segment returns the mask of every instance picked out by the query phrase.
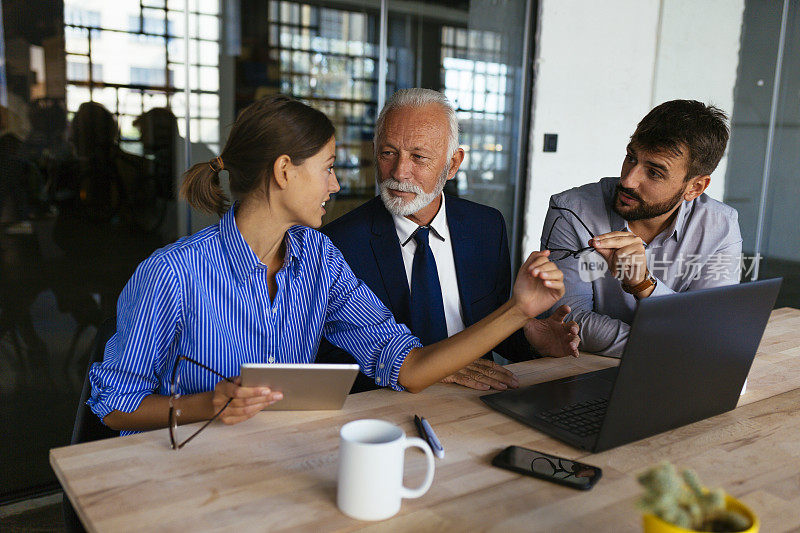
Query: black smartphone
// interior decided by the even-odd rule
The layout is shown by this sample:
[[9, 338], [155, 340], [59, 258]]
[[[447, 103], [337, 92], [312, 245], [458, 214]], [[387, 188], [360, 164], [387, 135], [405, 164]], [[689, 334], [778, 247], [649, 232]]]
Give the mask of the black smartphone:
[[517, 446], [509, 446], [492, 459], [492, 464], [495, 466], [581, 490], [590, 490], [601, 477], [602, 473], [600, 468], [544, 453]]

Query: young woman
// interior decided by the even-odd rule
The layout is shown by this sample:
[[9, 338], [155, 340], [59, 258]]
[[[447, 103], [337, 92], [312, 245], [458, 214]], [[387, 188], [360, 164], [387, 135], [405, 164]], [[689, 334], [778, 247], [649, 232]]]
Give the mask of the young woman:
[[[182, 192], [194, 207], [222, 215], [221, 222], [155, 252], [137, 268], [118, 301], [117, 331], [106, 346], [103, 362], [94, 365], [89, 375], [94, 389], [88, 405], [110, 427], [128, 432], [167, 426], [172, 369], [179, 355], [188, 356], [206, 366], [180, 365], [181, 423], [210, 419], [222, 408], [221, 419], [230, 425], [250, 418], [266, 406], [282, 398], [280, 392], [258, 387], [241, 387], [237, 381], [220, 380], [209, 368], [224, 376], [237, 376], [241, 363], [312, 363], [321, 335], [354, 355], [364, 373], [381, 385], [417, 393], [477, 359], [535, 316], [550, 308], [564, 294], [563, 275], [547, 258], [547, 252], [533, 252], [519, 271], [511, 299], [494, 313], [453, 337], [424, 348], [405, 326], [396, 323], [388, 310], [352, 272], [337, 249], [320, 233], [309, 228], [320, 227], [327, 199], [340, 189], [334, 173], [335, 148], [334, 127], [324, 114], [281, 94], [256, 102], [241, 112], [219, 158], [192, 166], [185, 175]], [[231, 190], [237, 201], [231, 208], [219, 184], [219, 171], [228, 170]]]

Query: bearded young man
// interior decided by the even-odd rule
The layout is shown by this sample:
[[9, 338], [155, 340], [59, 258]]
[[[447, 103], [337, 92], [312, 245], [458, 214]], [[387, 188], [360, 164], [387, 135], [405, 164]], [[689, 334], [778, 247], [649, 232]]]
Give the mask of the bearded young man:
[[697, 101], [675, 100], [661, 104], [649, 112], [638, 125], [626, 149], [620, 178], [608, 178], [552, 196], [542, 235], [542, 248], [552, 250], [551, 257], [565, 274], [566, 295], [554, 308], [565, 303], [571, 307], [570, 317], [581, 326], [581, 349], [603, 355], [620, 356], [625, 346], [637, 301], [643, 298], [739, 283], [742, 242], [737, 213], [733, 208], [712, 199], [704, 193], [711, 181], [710, 176], [724, 154], [729, 134], [725, 113], [717, 108]]
[[[454, 177], [466, 154], [458, 142], [458, 123], [454, 109], [444, 95], [432, 90], [415, 88], [398, 91], [387, 102], [376, 123], [374, 143], [379, 196], [325, 226], [322, 230], [342, 252], [356, 276], [365, 282], [392, 312], [398, 322], [404, 323], [426, 345], [453, 335], [491, 313], [508, 299], [511, 283], [511, 269], [505, 223], [500, 212], [493, 208], [442, 194], [446, 181]], [[578, 331], [576, 324], [561, 322], [568, 310], [565, 306], [547, 320], [533, 320], [494, 350], [504, 357], [516, 361], [528, 359], [537, 354], [557, 356], [577, 355]], [[519, 385], [512, 373], [485, 357], [443, 380], [478, 389], [505, 389]], [[323, 341], [316, 362], [350, 362], [351, 356]], [[371, 384], [360, 375], [353, 391], [365, 390]]]

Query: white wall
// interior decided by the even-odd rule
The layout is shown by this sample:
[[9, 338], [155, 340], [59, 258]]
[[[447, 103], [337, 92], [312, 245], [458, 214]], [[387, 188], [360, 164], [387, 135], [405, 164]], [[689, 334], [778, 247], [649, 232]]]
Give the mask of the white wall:
[[[663, 0], [657, 60], [654, 79], [652, 107], [666, 101], [681, 98], [690, 98], [713, 104], [725, 111], [730, 117], [733, 111], [734, 95], [739, 58], [744, 0]], [[722, 201], [728, 157], [726, 153], [712, 176], [712, 182], [707, 192], [713, 198]]]
[[[702, 2], [687, 0], [608, 0], [602, 3], [577, 0], [540, 0], [539, 25], [537, 36], [529, 171], [523, 237], [523, 256], [538, 247], [549, 197], [553, 194], [608, 176], [618, 175], [627, 142], [637, 123], [652, 107], [664, 101], [677, 98], [690, 98], [712, 103], [731, 113], [737, 68], [743, 0], [710, 0]], [[720, 200], [724, 189], [725, 164], [724, 160], [712, 176], [711, 195]], [[558, 151], [546, 154], [542, 149], [544, 133], [558, 133]]]

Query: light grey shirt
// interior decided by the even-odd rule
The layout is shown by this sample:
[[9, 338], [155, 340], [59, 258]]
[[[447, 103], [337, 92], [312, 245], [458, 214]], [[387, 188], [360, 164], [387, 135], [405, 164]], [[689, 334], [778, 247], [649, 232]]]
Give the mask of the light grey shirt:
[[[649, 270], [657, 280], [657, 286], [649, 297], [739, 283], [742, 242], [736, 210], [703, 194], [691, 202], [682, 202], [671, 226], [655, 237], [645, 248]], [[552, 309], [567, 303], [572, 310], [567, 320], [576, 320], [580, 326], [581, 350], [620, 357], [626, 342], [637, 301], [633, 296], [623, 291], [618, 280], [611, 275], [602, 256], [595, 251], [585, 251], [577, 258], [570, 256], [555, 262], [565, 275], [566, 294]], [[571, 189], [551, 197], [549, 205], [569, 208], [577, 214], [595, 236], [614, 231], [629, 231], [627, 222], [611, 209], [615, 186], [620, 178], [603, 178], [598, 182]], [[549, 234], [548, 249], [558, 248], [576, 250], [587, 247], [591, 236], [570, 212], [549, 209], [544, 224], [541, 242], [543, 250]]]

